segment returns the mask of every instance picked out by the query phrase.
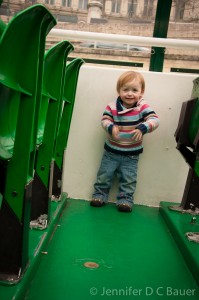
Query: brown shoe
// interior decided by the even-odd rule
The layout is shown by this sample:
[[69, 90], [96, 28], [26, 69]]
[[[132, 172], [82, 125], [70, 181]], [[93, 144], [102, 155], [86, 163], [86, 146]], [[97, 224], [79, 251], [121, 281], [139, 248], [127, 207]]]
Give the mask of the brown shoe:
[[90, 205], [96, 207], [101, 207], [106, 203], [101, 199], [93, 199], [90, 201]]
[[119, 204], [117, 205], [118, 211], [123, 212], [131, 212], [132, 210], [132, 206], [128, 204], [124, 203], [123, 204]]

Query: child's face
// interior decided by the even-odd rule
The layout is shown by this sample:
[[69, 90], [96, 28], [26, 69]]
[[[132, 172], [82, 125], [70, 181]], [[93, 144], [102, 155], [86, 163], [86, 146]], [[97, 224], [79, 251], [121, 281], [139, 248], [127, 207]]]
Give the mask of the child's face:
[[135, 79], [126, 83], [120, 88], [119, 95], [121, 99], [123, 102], [123, 106], [127, 108], [129, 108], [133, 106], [143, 95], [143, 92], [141, 84], [138, 80]]

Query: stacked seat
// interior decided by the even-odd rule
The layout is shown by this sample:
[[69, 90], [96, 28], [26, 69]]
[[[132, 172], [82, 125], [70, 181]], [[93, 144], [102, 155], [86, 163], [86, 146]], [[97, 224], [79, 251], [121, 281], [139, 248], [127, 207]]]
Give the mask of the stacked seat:
[[[69, 41], [63, 41], [54, 46], [45, 55], [46, 37], [51, 29], [56, 25], [56, 21], [52, 14], [42, 5], [36, 4], [17, 14], [7, 25], [2, 24], [0, 32], [0, 246], [0, 281], [12, 283], [18, 282], [28, 266], [28, 253], [29, 229], [30, 221], [38, 217], [42, 214], [46, 214], [49, 221], [50, 217], [50, 202], [51, 198], [50, 187], [51, 167], [53, 163], [61, 121], [63, 117], [66, 89], [76, 89], [77, 77], [74, 82], [68, 79], [69, 84], [75, 86], [66, 88], [66, 82], [65, 78], [70, 77], [66, 63], [68, 54], [74, 49]], [[68, 123], [65, 129], [68, 133]], [[67, 117], [71, 120], [71, 114]], [[72, 72], [71, 78], [75, 77]]]
[[180, 152], [189, 166], [189, 171], [184, 192], [181, 204], [181, 208], [185, 210], [190, 210], [194, 211], [199, 209], [199, 202], [198, 198], [199, 190], [199, 78], [195, 78], [191, 98], [190, 100], [183, 102], [180, 115], [177, 129], [175, 133], [177, 144], [177, 148]]

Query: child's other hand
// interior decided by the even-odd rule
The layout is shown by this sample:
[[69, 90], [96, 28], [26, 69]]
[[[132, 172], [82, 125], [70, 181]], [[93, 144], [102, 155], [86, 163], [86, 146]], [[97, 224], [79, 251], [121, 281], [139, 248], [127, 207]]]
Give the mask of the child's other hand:
[[135, 141], [137, 141], [141, 140], [143, 135], [141, 131], [142, 130], [136, 129], [132, 131], [133, 136], [132, 137], [131, 139]]
[[115, 140], [119, 140], [119, 127], [116, 125], [114, 125], [112, 131], [112, 136]]

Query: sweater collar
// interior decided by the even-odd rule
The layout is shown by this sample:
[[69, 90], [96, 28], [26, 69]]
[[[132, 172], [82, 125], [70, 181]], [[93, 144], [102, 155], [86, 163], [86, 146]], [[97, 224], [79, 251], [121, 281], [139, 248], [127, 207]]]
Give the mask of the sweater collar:
[[132, 110], [136, 107], [137, 107], [137, 103], [135, 103], [133, 107], [129, 108], [125, 108], [123, 105], [123, 103], [119, 95], [116, 101], [116, 106], [118, 114], [122, 114]]

